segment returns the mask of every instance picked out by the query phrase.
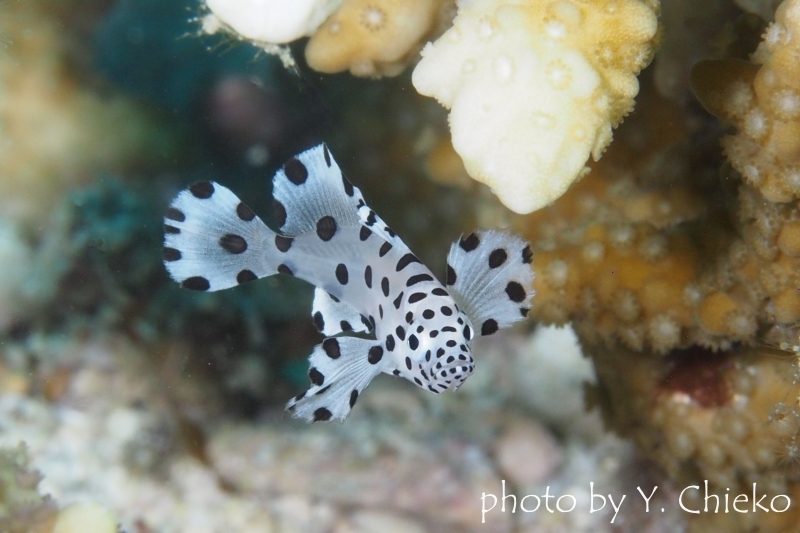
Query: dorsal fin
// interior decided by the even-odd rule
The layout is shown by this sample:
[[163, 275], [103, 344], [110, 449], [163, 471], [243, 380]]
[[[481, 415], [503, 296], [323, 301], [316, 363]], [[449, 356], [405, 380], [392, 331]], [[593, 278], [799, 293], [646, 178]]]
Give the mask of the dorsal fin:
[[358, 227], [361, 223], [358, 213], [359, 206], [364, 205], [363, 197], [359, 189], [351, 184], [343, 175], [339, 167], [323, 143], [290, 159], [273, 177], [273, 190], [275, 217], [283, 234], [294, 237], [313, 231], [324, 231], [326, 222], [333, 219], [337, 228]]

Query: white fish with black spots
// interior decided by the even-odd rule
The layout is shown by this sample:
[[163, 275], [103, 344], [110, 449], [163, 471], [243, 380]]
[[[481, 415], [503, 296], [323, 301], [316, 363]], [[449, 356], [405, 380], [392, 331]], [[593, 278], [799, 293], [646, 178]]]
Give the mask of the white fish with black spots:
[[[476, 335], [489, 335], [524, 318], [531, 307], [533, 273], [531, 246], [514, 235], [498, 231], [477, 231], [452, 244], [444, 286], [401, 240], [365, 203], [360, 191], [345, 178], [324, 143], [289, 160], [273, 179], [274, 208], [281, 232], [271, 230], [227, 188], [210, 181], [194, 183], [174, 199], [165, 215], [164, 263], [171, 276], [185, 288], [202, 291], [216, 291], [279, 273], [296, 276], [316, 286], [312, 315], [315, 326], [326, 337], [311, 353], [309, 375], [312, 386], [286, 404], [293, 416], [311, 421], [344, 419], [369, 383], [381, 372], [401, 376], [434, 393], [457, 388], [472, 374], [475, 364], [469, 344]], [[349, 332], [365, 333], [372, 338], [349, 336]]]

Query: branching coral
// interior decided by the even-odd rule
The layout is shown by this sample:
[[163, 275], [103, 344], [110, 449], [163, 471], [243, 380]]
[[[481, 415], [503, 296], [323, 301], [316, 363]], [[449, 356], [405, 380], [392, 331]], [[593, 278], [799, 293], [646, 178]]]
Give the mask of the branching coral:
[[219, 26], [223, 25], [242, 37], [257, 42], [283, 44], [312, 34], [332, 12], [338, 8], [342, 0], [223, 0], [206, 0], [205, 5], [212, 12], [203, 18], [204, 29], [212, 34]]
[[787, 202], [800, 197], [800, 90], [800, 68], [797, 58], [800, 53], [800, 4], [785, 2], [776, 12], [776, 21], [769, 26], [760, 45], [753, 56], [753, 63], [729, 59], [705, 61], [694, 68], [692, 81], [696, 94], [706, 108], [715, 115], [735, 125], [737, 133], [723, 139], [723, 146], [732, 166], [770, 202]]
[[[611, 429], [636, 441], [644, 452], [680, 483], [708, 479], [712, 489], [720, 493], [757, 483], [771, 493], [797, 494], [796, 469], [799, 410], [796, 355], [762, 348], [763, 338], [787, 348], [798, 344], [796, 327], [800, 317], [800, 270], [797, 196], [788, 189], [798, 151], [791, 102], [798, 79], [796, 63], [782, 59], [796, 54], [793, 37], [800, 28], [793, 18], [800, 1], [784, 2], [755, 57], [756, 64], [729, 59], [698, 64], [691, 79], [701, 102], [736, 128], [736, 133], [722, 140], [733, 170], [717, 158], [715, 122], [692, 107], [681, 108], [654, 96], [654, 89], [646, 85], [649, 101], [618, 130], [618, 140], [584, 180], [551, 206], [516, 222], [537, 246], [537, 305], [531, 313], [544, 322], [572, 322], [598, 373], [597, 400]], [[782, 531], [797, 518], [775, 517], [759, 523], [760, 531]]]
[[441, 104], [451, 109], [450, 122], [453, 144], [472, 177], [490, 186], [506, 206], [519, 213], [528, 213], [546, 205], [560, 196], [584, 171], [588, 157], [599, 158], [611, 140], [613, 129], [632, 108], [638, 89], [636, 74], [652, 59], [658, 26], [657, 21], [658, 3], [635, 0], [588, 2], [572, 2], [567, 0], [526, 2], [484, 0], [462, 5], [451, 29], [433, 44], [423, 49], [423, 58], [414, 71], [413, 84], [420, 93], [436, 97]]
[[[603, 406], [607, 426], [621, 434], [631, 436], [642, 450], [664, 468], [681, 488], [709, 481], [709, 493], [717, 494], [722, 502], [725, 494], [750, 493], [755, 482], [759, 495], [767, 494], [766, 501], [779, 494], [788, 494], [793, 504], [786, 513], [741, 514], [725, 528], [725, 517], [702, 516], [691, 531], [790, 531], [800, 517], [800, 510], [794, 503], [800, 490], [796, 477], [800, 467], [797, 439], [800, 425], [797, 411], [785, 404], [793, 401], [798, 392], [798, 382], [792, 379], [797, 362], [778, 353], [742, 348], [723, 354], [712, 354], [696, 347], [662, 358], [648, 358], [626, 350], [594, 350], [593, 354], [601, 386], [592, 390], [593, 402]], [[704, 506], [703, 492], [688, 490], [682, 502], [689, 508], [696, 509]]]
[[449, 21], [452, 16], [453, 0], [345, 0], [340, 9], [313, 35], [306, 48], [305, 53], [309, 66], [320, 72], [333, 73], [348, 70], [358, 76], [396, 75], [403, 71], [408, 63], [416, 56], [425, 40]]

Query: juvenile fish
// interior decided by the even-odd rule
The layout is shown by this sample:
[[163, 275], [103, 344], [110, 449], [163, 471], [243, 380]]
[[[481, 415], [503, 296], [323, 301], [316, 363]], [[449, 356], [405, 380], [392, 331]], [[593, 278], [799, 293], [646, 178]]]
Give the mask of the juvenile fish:
[[[316, 286], [311, 314], [316, 327], [326, 338], [313, 349], [308, 375], [313, 386], [287, 403], [291, 415], [310, 421], [344, 420], [368, 384], [381, 372], [400, 376], [434, 393], [458, 388], [475, 369], [469, 344], [476, 334], [489, 335], [527, 316], [532, 295], [531, 247], [515, 235], [497, 231], [476, 231], [451, 245], [444, 286], [401, 240], [365, 203], [360, 191], [345, 178], [324, 143], [289, 160], [273, 178], [274, 209], [281, 232], [272, 231], [228, 189], [211, 181], [197, 182], [176, 196], [165, 214], [163, 259], [170, 276], [184, 288], [201, 291], [215, 291], [276, 274], [296, 276]], [[367, 333], [371, 339], [347, 335], [352, 332]]]

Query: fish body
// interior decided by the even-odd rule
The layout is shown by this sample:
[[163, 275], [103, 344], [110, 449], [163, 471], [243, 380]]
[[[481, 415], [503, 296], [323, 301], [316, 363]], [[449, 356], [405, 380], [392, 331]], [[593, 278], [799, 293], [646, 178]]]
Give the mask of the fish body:
[[[381, 372], [403, 377], [434, 394], [459, 387], [475, 369], [469, 344], [476, 334], [488, 335], [525, 317], [530, 307], [532, 277], [530, 245], [513, 235], [496, 231], [479, 231], [462, 238], [451, 246], [444, 286], [365, 202], [360, 191], [345, 178], [324, 143], [289, 160], [273, 179], [274, 212], [281, 231], [273, 231], [228, 189], [214, 182], [197, 182], [177, 195], [165, 215], [164, 263], [172, 278], [188, 290], [216, 291], [275, 274], [298, 276], [316, 287], [311, 320], [325, 338], [310, 355], [309, 377], [313, 386], [287, 403], [291, 415], [310, 421], [344, 419], [368, 384]], [[349, 336], [351, 332], [368, 334], [371, 338]]]

